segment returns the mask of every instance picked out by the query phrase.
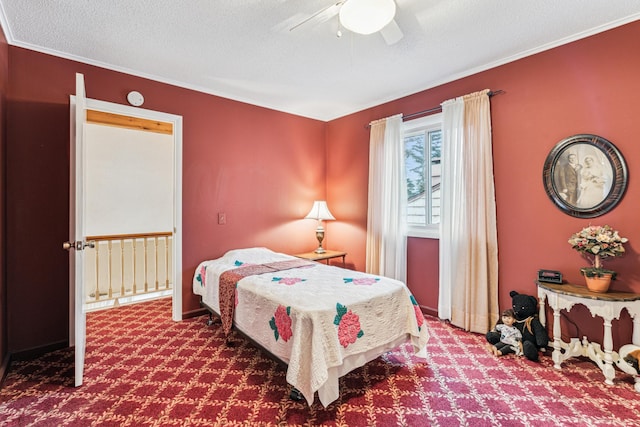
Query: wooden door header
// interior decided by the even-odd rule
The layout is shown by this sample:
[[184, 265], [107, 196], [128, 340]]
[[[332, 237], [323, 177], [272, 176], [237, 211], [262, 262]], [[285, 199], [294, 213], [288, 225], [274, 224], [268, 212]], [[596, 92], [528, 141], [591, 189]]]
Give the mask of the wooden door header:
[[165, 122], [151, 120], [122, 115], [100, 111], [87, 109], [87, 123], [89, 123], [119, 127], [136, 130], [140, 130], [172, 135], [173, 133], [173, 124]]

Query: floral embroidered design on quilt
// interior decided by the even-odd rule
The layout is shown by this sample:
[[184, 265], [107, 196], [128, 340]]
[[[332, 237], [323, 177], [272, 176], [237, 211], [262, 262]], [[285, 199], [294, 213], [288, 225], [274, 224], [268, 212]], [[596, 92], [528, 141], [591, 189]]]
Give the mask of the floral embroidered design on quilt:
[[273, 316], [269, 322], [270, 327], [274, 331], [274, 335], [276, 342], [281, 337], [286, 343], [292, 336], [292, 328], [291, 330], [292, 321], [290, 316], [291, 308], [290, 306], [279, 305], [276, 310]]
[[334, 320], [334, 324], [338, 326], [338, 338], [341, 345], [346, 348], [364, 335], [364, 333], [361, 328], [359, 320], [359, 316], [354, 313], [345, 306], [337, 302], [336, 306], [337, 314]]
[[425, 319], [423, 314], [416, 300], [413, 295], [410, 295], [410, 299], [413, 305], [414, 310], [418, 326], [418, 330], [420, 331], [422, 326], [425, 322]]
[[312, 266], [316, 264], [307, 260], [297, 259], [281, 261], [261, 264], [242, 263], [235, 261], [241, 265], [236, 265], [233, 269], [225, 271], [220, 276], [218, 285], [220, 316], [224, 334], [228, 336], [232, 327], [235, 308], [239, 303], [237, 286], [239, 281], [245, 277], [304, 267]]
[[200, 284], [200, 286], [204, 288], [206, 285], [205, 281], [206, 273], [206, 266], [203, 265], [197, 275], [196, 279]]
[[306, 281], [306, 279], [298, 278], [277, 277], [272, 277], [272, 282], [276, 282], [280, 284], [290, 285], [294, 285], [297, 283], [301, 282]]
[[371, 285], [379, 281], [380, 279], [381, 278], [362, 277], [360, 278], [343, 278], [345, 284], [348, 283], [352, 283], [355, 285]]

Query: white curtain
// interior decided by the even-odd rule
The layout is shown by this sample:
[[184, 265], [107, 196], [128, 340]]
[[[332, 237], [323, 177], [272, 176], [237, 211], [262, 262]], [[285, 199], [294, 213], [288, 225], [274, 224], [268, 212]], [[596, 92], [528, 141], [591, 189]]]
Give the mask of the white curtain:
[[442, 155], [440, 264], [439, 317], [450, 320], [452, 324], [471, 332], [486, 333], [498, 319], [498, 273], [496, 212], [493, 170], [489, 91], [485, 90], [443, 103], [443, 151]]
[[368, 207], [366, 258], [366, 271], [370, 273], [385, 276], [406, 282], [406, 220], [405, 215], [407, 194], [406, 190], [404, 152], [404, 144], [402, 134], [402, 115], [397, 115], [388, 118], [379, 120], [371, 123], [369, 170]]

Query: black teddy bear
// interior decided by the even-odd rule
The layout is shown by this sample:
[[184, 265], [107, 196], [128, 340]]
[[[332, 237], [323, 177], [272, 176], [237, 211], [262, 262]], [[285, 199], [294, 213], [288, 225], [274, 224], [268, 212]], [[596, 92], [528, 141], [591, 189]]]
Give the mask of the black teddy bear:
[[[546, 349], [549, 339], [546, 329], [541, 323], [538, 317], [537, 300], [534, 296], [520, 294], [515, 291], [509, 293], [512, 298], [512, 307], [515, 314], [516, 322], [514, 325], [519, 329], [522, 335], [522, 350], [524, 355], [530, 360], [537, 361], [539, 349]], [[486, 338], [488, 342], [494, 345], [500, 341], [500, 332], [494, 330], [486, 333]]]

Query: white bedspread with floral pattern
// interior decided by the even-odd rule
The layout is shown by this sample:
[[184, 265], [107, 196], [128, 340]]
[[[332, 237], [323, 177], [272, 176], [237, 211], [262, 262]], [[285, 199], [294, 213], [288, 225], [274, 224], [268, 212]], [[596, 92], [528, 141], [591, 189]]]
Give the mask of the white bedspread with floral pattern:
[[[237, 286], [234, 325], [274, 355], [288, 364], [286, 377], [289, 384], [297, 388], [311, 405], [317, 390], [321, 404], [326, 406], [339, 397], [338, 382], [339, 377], [403, 343], [410, 341], [416, 354], [423, 357], [429, 336], [424, 318], [414, 298], [405, 284], [396, 280], [314, 262], [312, 266], [250, 276], [238, 281]], [[223, 272], [245, 265], [282, 261], [297, 258], [262, 248], [251, 248], [228, 251], [222, 258], [201, 263], [194, 274], [193, 291], [202, 297], [204, 303], [219, 313], [218, 279]]]

